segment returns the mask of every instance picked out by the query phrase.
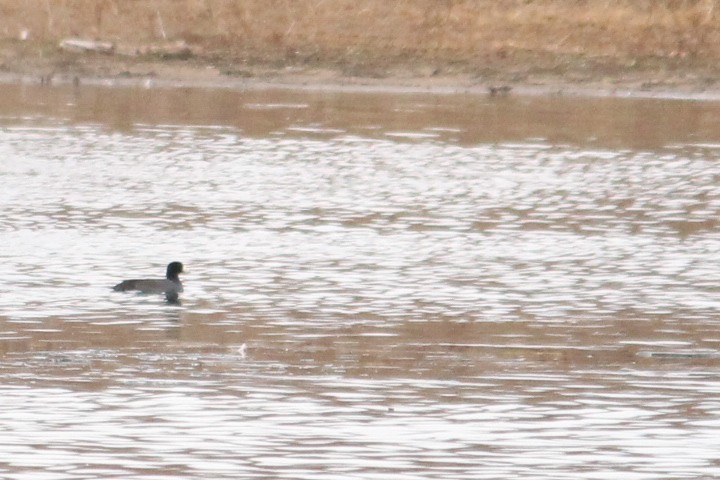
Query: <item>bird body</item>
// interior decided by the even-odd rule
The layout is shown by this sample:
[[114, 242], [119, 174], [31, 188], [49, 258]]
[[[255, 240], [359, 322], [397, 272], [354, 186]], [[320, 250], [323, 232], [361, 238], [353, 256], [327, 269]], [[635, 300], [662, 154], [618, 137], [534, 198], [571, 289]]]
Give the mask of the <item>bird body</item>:
[[183, 288], [181, 283], [166, 279], [131, 279], [129, 280], [125, 280], [113, 287], [113, 290], [118, 291], [139, 291], [143, 293], [163, 293], [170, 291], [182, 292]]
[[173, 302], [177, 302], [179, 293], [183, 291], [183, 287], [178, 275], [183, 272], [183, 265], [179, 262], [172, 262], [167, 266], [166, 279], [132, 279], [123, 281], [113, 287], [113, 291], [136, 291], [148, 294], [159, 294], [164, 293], [168, 301]]

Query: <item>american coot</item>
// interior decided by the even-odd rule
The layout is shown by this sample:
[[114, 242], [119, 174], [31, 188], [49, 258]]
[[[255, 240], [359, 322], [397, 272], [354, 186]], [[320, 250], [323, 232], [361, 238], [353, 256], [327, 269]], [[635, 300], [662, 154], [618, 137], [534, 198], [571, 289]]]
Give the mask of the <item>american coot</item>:
[[183, 286], [179, 279], [179, 274], [183, 272], [183, 264], [179, 262], [172, 262], [167, 266], [166, 279], [135, 279], [125, 280], [113, 287], [113, 291], [137, 291], [150, 294], [155, 293], [164, 293], [168, 302], [177, 303], [178, 299], [179, 293], [183, 291]]

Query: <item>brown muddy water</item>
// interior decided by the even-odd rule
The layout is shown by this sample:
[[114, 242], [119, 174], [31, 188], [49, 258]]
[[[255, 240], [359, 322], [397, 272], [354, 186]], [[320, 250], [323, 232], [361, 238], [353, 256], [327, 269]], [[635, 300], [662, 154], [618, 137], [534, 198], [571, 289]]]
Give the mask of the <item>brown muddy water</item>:
[[[406, 95], [134, 88], [5, 86], [0, 93], [0, 473], [2, 479], [107, 479], [246, 478], [273, 479], [656, 479], [709, 478], [720, 474], [720, 226], [720, 104], [653, 100]], [[186, 263], [182, 306], [165, 305], [163, 298], [112, 292], [110, 287], [124, 278], [160, 275], [172, 259]]]

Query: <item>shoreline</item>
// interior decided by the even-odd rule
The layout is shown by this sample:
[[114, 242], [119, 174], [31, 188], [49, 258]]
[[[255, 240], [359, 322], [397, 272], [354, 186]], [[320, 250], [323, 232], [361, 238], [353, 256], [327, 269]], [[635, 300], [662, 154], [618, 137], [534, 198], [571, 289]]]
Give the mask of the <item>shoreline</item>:
[[306, 65], [246, 61], [230, 62], [227, 56], [211, 57], [195, 55], [185, 59], [165, 58], [152, 55], [66, 51], [46, 45], [30, 45], [14, 42], [0, 46], [0, 56], [6, 59], [0, 63], [0, 84], [83, 85], [115, 87], [224, 88], [239, 90], [273, 89], [326, 92], [456, 95], [462, 94], [504, 97], [517, 95], [526, 96], [653, 99], [705, 101], [720, 101], [720, 73], [700, 67], [680, 69], [661, 68], [649, 69], [601, 69], [591, 72], [580, 69], [570, 69], [557, 72], [539, 72], [531, 61], [520, 68], [517, 62], [481, 75], [441, 63], [433, 69], [422, 63], [397, 65], [379, 71], [373, 75], [353, 74], [343, 70], [341, 62]]
[[[720, 102], [720, 87], [711, 85], [699, 78], [682, 78], [659, 75], [655, 73], [607, 76], [599, 80], [575, 80], [562, 75], [511, 81], [477, 79], [465, 74], [421, 76], [408, 72], [390, 74], [381, 78], [350, 76], [328, 69], [304, 69], [297, 71], [291, 68], [277, 69], [262, 67], [251, 68], [253, 73], [241, 78], [224, 75], [211, 65], [177, 65], [164, 61], [142, 62], [139, 73], [128, 70], [122, 62], [105, 74], [86, 70], [56, 72], [47, 66], [36, 66], [28, 71], [0, 71], [0, 84], [12, 84], [58, 86], [66, 85], [110, 87], [177, 88], [213, 88], [243, 90], [292, 90], [314, 92], [457, 95], [469, 95], [499, 97], [519, 96], [652, 99]], [[89, 70], [107, 70], [107, 61], [101, 68], [94, 67]]]

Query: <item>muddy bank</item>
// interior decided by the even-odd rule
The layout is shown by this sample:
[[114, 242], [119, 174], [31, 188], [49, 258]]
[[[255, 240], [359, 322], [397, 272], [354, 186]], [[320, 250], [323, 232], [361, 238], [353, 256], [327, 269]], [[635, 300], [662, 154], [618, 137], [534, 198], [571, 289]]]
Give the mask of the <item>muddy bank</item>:
[[[307, 88], [368, 88], [505, 93], [508, 86], [514, 92], [560, 94], [677, 95], [696, 98], [720, 98], [720, 21], [715, 0], [642, 2], [611, 0], [600, 2], [553, 0], [522, 1], [408, 0], [397, 2], [334, 0], [263, 1], [195, 0], [160, 0], [153, 2], [122, 2], [110, 0], [53, 2], [0, 0], [0, 67], [6, 80], [57, 82], [121, 82], [203, 84], [226, 86], [297, 86]], [[59, 47], [62, 41], [71, 38], [100, 42], [103, 48], [87, 51]]]
[[16, 64], [0, 68], [0, 82], [51, 85], [99, 85], [114, 86], [235, 88], [240, 89], [272, 88], [339, 91], [369, 91], [406, 93], [464, 93], [497, 96], [515, 95], [608, 96], [645, 98], [670, 98], [720, 101], [720, 86], [703, 72], [670, 73], [666, 72], [623, 72], [590, 78], [579, 78], [572, 73], [535, 75], [509, 79], [505, 72], [482, 77], [464, 73], [421, 74], [414, 69], [396, 69], [380, 77], [374, 76], [348, 75], [331, 66], [317, 67], [304, 67], [292, 66], [277, 68], [263, 64], [243, 65], [241, 74], [229, 73], [214, 62], [199, 58], [188, 60], [173, 60], [115, 56], [109, 57], [92, 54], [69, 54], [61, 52], [48, 57], [29, 59], [20, 55]]

